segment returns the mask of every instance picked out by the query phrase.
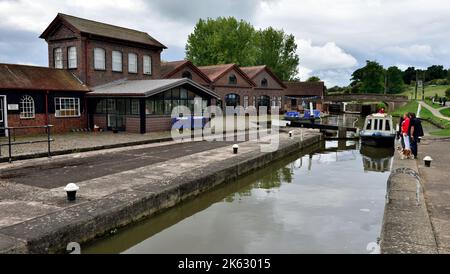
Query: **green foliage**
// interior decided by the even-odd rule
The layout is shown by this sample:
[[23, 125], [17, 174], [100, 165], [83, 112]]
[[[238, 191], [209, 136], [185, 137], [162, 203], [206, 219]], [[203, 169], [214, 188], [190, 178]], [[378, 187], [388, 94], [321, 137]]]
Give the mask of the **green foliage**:
[[388, 108], [386, 104], [382, 102], [381, 102], [377, 104], [377, 110], [381, 110], [382, 109], [387, 110]]
[[430, 81], [427, 83], [430, 85], [449, 85], [450, 83], [450, 81], [447, 79], [434, 79]]
[[309, 78], [306, 82], [319, 82], [322, 80], [320, 78], [316, 76], [313, 76]]
[[450, 99], [450, 88], [448, 88], [447, 90], [446, 88], [445, 95], [446, 97]]
[[398, 67], [394, 66], [393, 67], [389, 67], [386, 72], [387, 78], [387, 93], [394, 94], [398, 94], [404, 91], [405, 87], [404, 80], [403, 82], [402, 72]]
[[219, 17], [215, 19], [208, 18], [207, 20], [200, 19], [195, 26], [194, 32], [189, 35], [186, 47], [186, 58], [191, 61], [196, 65], [201, 66], [232, 63], [243, 66], [267, 65], [281, 80], [294, 80], [298, 73], [299, 57], [296, 52], [297, 48], [294, 36], [286, 34], [283, 30], [277, 30], [270, 27], [266, 29], [257, 31], [251, 24], [242, 20], [239, 21], [233, 17]]
[[425, 74], [425, 81], [428, 81], [426, 82], [436, 79], [441, 79], [446, 78], [448, 74], [447, 72], [442, 65], [435, 65], [428, 67]]
[[378, 63], [374, 61], [366, 61], [366, 66], [362, 68], [355, 71], [352, 75], [352, 86], [354, 90], [360, 93], [382, 93], [384, 90], [384, 70], [382, 66]]
[[416, 77], [416, 71], [415, 67], [408, 67], [403, 73], [403, 80], [405, 84], [410, 85], [411, 85], [414, 80], [415, 83]]
[[234, 63], [241, 66], [251, 66], [255, 64], [256, 60], [256, 54], [257, 50], [254, 42], [256, 33], [252, 25], [242, 20], [239, 21], [233, 17], [220, 17], [216, 19], [208, 19], [206, 20], [200, 19], [196, 25], [193, 33], [189, 35], [186, 47], [186, 58], [199, 66]]
[[255, 44], [257, 49], [256, 52], [256, 61], [255, 65], [267, 65], [281, 80], [295, 80], [295, 77], [298, 73], [299, 57], [297, 54], [297, 45], [295, 41], [295, 38], [292, 34], [288, 35], [282, 30], [277, 30], [271, 27], [266, 29], [257, 31], [256, 34]]

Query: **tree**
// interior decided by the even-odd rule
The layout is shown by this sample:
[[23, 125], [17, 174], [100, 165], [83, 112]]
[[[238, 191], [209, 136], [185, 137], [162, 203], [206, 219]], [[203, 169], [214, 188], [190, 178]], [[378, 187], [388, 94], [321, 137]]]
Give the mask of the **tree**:
[[382, 93], [384, 90], [385, 80], [385, 76], [383, 67], [378, 63], [374, 61], [366, 61], [366, 66], [362, 68], [355, 71], [352, 75], [352, 82], [351, 84], [353, 92], [374, 93]]
[[403, 80], [405, 84], [410, 85], [411, 85], [411, 82], [416, 80], [416, 71], [415, 67], [408, 67], [403, 73]]
[[297, 46], [294, 36], [286, 34], [283, 30], [277, 30], [270, 27], [266, 29], [257, 31], [256, 40], [255, 44], [257, 48], [256, 61], [255, 65], [267, 65], [281, 80], [294, 80], [294, 79], [298, 73], [299, 57], [296, 52], [297, 50]]
[[255, 64], [256, 58], [256, 47], [254, 42], [256, 33], [253, 26], [243, 20], [239, 21], [233, 17], [219, 17], [215, 19], [208, 18], [207, 20], [200, 19], [196, 25], [193, 33], [189, 35], [186, 47], [186, 56], [188, 60], [199, 66], [234, 63], [240, 66], [251, 66]]
[[450, 100], [450, 88], [448, 88], [445, 92], [446, 97]]
[[251, 24], [242, 20], [239, 21], [233, 17], [226, 18], [220, 17], [216, 19], [199, 20], [195, 27], [194, 32], [189, 35], [186, 47], [186, 56], [188, 60], [199, 66], [234, 63], [240, 66], [244, 66], [267, 65], [281, 80], [294, 80], [298, 73], [299, 57], [296, 52], [297, 46], [294, 36], [286, 34], [283, 30], [277, 30], [270, 27], [263, 30], [256, 31]]
[[306, 82], [319, 82], [322, 80], [320, 78], [316, 76], [313, 76], [309, 78]]
[[425, 76], [425, 81], [428, 81], [426, 82], [436, 79], [443, 79], [447, 77], [447, 72], [442, 65], [434, 65], [427, 68]]
[[388, 68], [386, 72], [387, 82], [387, 92], [391, 94], [396, 94], [400, 93], [404, 91], [404, 84], [402, 71], [397, 67], [393, 66]]

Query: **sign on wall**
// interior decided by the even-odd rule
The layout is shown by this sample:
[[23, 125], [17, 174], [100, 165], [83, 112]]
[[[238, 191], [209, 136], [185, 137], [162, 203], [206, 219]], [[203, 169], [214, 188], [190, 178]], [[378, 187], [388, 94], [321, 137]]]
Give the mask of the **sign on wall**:
[[9, 111], [18, 111], [19, 109], [19, 105], [17, 104], [8, 104], [7, 108], [8, 108]]

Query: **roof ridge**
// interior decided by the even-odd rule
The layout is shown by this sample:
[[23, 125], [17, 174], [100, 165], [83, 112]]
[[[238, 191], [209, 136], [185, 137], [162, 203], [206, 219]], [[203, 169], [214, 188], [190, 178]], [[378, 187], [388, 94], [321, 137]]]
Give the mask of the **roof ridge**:
[[69, 17], [85, 21], [88, 21], [94, 23], [105, 25], [112, 27], [119, 28], [136, 32], [149, 35], [151, 37], [147, 32], [130, 28], [111, 24], [93, 20], [92, 19], [88, 19], [72, 15], [62, 13], [58, 13], [59, 16], [68, 17]]

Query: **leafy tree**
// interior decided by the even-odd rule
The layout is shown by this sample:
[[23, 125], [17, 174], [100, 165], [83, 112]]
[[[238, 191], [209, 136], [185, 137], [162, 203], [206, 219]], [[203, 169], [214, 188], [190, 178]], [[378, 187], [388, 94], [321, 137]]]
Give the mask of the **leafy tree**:
[[416, 71], [415, 67], [408, 67], [403, 73], [403, 80], [405, 84], [410, 85], [411, 85], [412, 81], [415, 81], [416, 79]]
[[449, 99], [450, 99], [450, 88], [448, 88], [445, 92], [446, 97]]
[[206, 20], [200, 19], [195, 28], [193, 33], [189, 35], [186, 47], [186, 51], [187, 59], [199, 66], [232, 63], [243, 66], [267, 65], [281, 80], [295, 80], [298, 73], [299, 57], [296, 52], [297, 46], [294, 36], [286, 34], [283, 30], [277, 30], [270, 27], [263, 30], [256, 31], [252, 25], [244, 21], [238, 21], [233, 17], [226, 18], [220, 17], [219, 18]]
[[257, 52], [255, 65], [267, 65], [281, 80], [294, 80], [298, 73], [299, 57], [297, 54], [297, 45], [295, 41], [295, 38], [292, 34], [288, 35], [282, 30], [277, 30], [270, 27], [266, 29], [257, 31], [256, 42]]
[[425, 76], [425, 81], [428, 81], [426, 82], [436, 79], [442, 79], [447, 77], [447, 72], [442, 65], [434, 65], [427, 68]]
[[355, 71], [352, 75], [352, 81], [351, 85], [354, 92], [372, 93], [382, 93], [384, 90], [384, 80], [385, 80], [383, 67], [378, 63], [374, 61], [366, 61], [366, 66], [362, 68]]
[[239, 21], [233, 17], [220, 17], [216, 19], [207, 18], [207, 20], [200, 19], [196, 25], [193, 33], [189, 35], [186, 47], [186, 57], [196, 65], [201, 66], [220, 64], [234, 63], [241, 66], [251, 66], [255, 64], [256, 58], [256, 47], [254, 42], [256, 33], [253, 26], [243, 20]]
[[309, 78], [308, 79], [306, 82], [319, 82], [322, 80], [320, 78], [316, 76], [313, 76]]
[[394, 66], [393, 67], [389, 67], [386, 72], [387, 80], [387, 92], [393, 94], [395, 94], [400, 93], [404, 91], [404, 84], [402, 72], [398, 67]]

